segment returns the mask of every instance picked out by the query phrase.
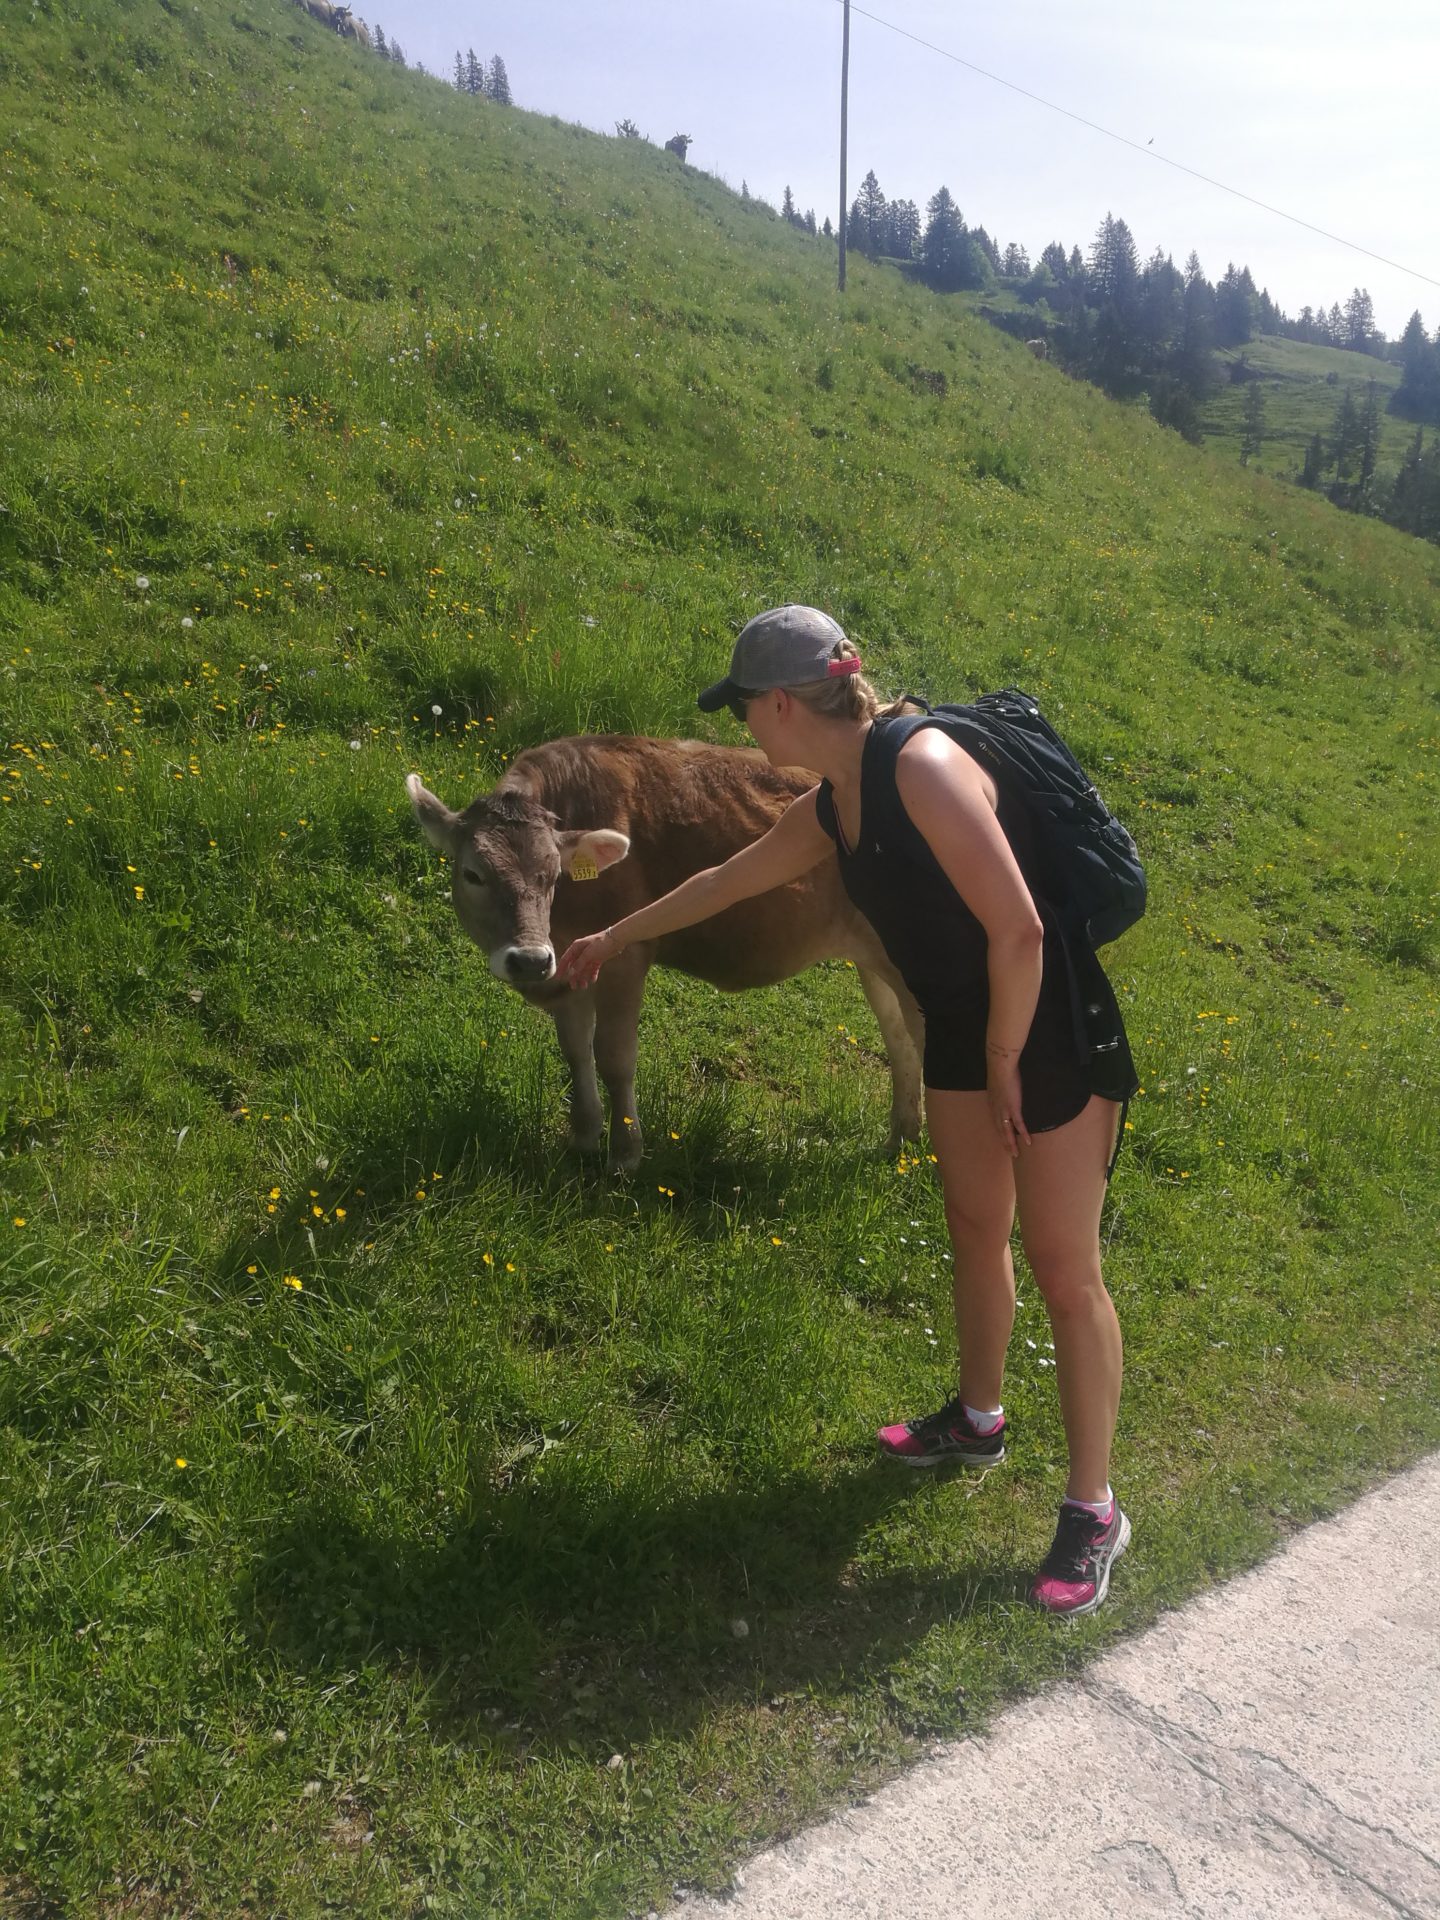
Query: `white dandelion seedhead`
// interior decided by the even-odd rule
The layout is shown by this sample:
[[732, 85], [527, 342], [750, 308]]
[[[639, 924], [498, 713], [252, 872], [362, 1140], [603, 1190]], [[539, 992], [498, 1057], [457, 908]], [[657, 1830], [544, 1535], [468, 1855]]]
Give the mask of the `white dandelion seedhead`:
[[151, 584], [148, 576], [141, 574], [135, 577], [135, 585], [137, 589], [143, 592], [148, 590]]
[[351, 751], [357, 751], [361, 750], [362, 742], [358, 739], [351, 739], [348, 744]]
[[194, 623], [192, 617], [188, 616], [183, 616], [180, 623], [182, 628], [188, 630], [193, 628]]
[[438, 718], [442, 715], [443, 709], [441, 705], [436, 703], [432, 703], [431, 710], [432, 715]]

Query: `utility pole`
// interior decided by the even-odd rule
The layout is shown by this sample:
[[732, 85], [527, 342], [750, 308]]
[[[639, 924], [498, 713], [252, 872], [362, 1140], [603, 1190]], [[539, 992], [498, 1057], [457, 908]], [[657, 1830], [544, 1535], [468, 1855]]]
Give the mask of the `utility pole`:
[[840, 202], [838, 228], [839, 254], [839, 291], [843, 292], [846, 286], [847, 196], [847, 131], [848, 109], [848, 75], [850, 32], [850, 0], [844, 0], [844, 13], [842, 57], [840, 140]]

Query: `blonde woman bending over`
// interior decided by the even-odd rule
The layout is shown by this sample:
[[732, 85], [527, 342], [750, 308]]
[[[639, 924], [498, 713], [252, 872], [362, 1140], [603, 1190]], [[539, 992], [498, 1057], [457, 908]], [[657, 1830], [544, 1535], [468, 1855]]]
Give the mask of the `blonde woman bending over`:
[[882, 1452], [914, 1468], [953, 1463], [987, 1468], [1005, 1458], [1002, 1372], [1016, 1314], [1010, 1238], [1018, 1207], [1022, 1244], [1050, 1318], [1070, 1471], [1053, 1544], [1030, 1587], [1033, 1600], [1056, 1615], [1084, 1615], [1100, 1605], [1131, 1528], [1109, 1486], [1109, 1462], [1121, 1388], [1122, 1336], [1101, 1272], [1099, 1225], [1119, 1107], [1137, 1085], [1116, 999], [1088, 944], [1062, 942], [1055, 915], [1026, 878], [1037, 867], [1028, 818], [973, 757], [922, 714], [880, 707], [854, 647], [834, 620], [814, 607], [784, 606], [757, 615], [738, 636], [727, 677], [698, 696], [707, 713], [728, 705], [775, 766], [815, 768], [822, 776], [758, 842], [604, 931], [576, 941], [560, 959], [558, 976], [575, 988], [591, 986], [603, 964], [636, 940], [651, 940], [791, 881], [834, 853], [851, 900], [870, 920], [925, 1015], [924, 1084], [954, 1256], [954, 1303], [960, 1362], [958, 1392], [936, 1412], [878, 1430]]

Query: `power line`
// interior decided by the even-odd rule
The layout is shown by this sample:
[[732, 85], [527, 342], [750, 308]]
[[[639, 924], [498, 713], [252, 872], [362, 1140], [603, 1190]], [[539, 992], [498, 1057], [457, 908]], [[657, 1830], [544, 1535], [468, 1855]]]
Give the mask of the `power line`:
[[1172, 159], [1148, 145], [1143, 145], [1010, 81], [858, 5], [852, 10], [878, 25], [1040, 105], [1151, 158], [1318, 235], [1432, 286], [1440, 286], [1440, 280], [1379, 254]]

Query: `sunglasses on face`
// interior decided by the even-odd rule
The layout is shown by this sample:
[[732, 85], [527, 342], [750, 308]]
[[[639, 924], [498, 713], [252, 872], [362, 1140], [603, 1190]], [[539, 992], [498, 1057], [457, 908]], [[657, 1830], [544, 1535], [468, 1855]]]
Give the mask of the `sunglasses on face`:
[[748, 705], [758, 696], [755, 690], [737, 690], [730, 698], [727, 704], [733, 716], [742, 726], [748, 724]]

